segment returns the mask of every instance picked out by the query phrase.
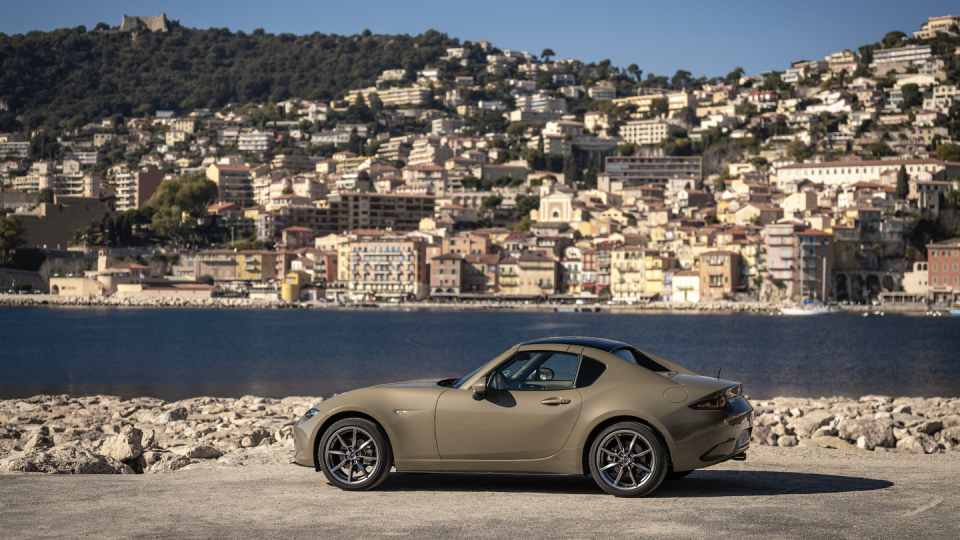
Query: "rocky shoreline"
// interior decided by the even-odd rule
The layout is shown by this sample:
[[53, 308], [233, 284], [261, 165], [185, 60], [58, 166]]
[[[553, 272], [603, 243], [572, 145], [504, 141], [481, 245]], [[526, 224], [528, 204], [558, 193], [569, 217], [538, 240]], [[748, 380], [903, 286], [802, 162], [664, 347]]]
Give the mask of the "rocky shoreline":
[[[71, 397], [66, 395], [40, 395], [25, 399], [0, 401], [0, 473], [21, 473], [126, 474], [167, 472], [205, 465], [232, 466], [290, 460], [294, 424], [308, 409], [323, 399], [318, 397], [291, 397], [277, 399], [248, 396], [239, 399], [199, 397], [169, 403], [155, 398], [120, 399], [114, 396]], [[756, 401], [752, 444], [784, 447], [815, 445], [843, 450], [928, 454], [960, 452], [960, 398], [894, 398], [887, 396], [865, 396], [857, 400], [845, 398], [778, 398]]]
[[[552, 312], [559, 307], [577, 307], [569, 305], [534, 303], [529, 304], [504, 302], [476, 303], [442, 303], [434, 302], [376, 303], [349, 305], [340, 305], [332, 303], [308, 302], [297, 303], [278, 300], [221, 297], [213, 298], [148, 297], [142, 298], [94, 297], [65, 297], [49, 295], [1, 295], [0, 307], [147, 307], [261, 309], [380, 309], [410, 311], [425, 310], [527, 311]], [[599, 304], [600, 311], [609, 313], [670, 312], [697, 313], [702, 312], [777, 313], [781, 307], [788, 307], [794, 304], [780, 302], [728, 301], [690, 303], [654, 302], [648, 304], [616, 305]], [[844, 310], [853, 312], [884, 311], [895, 313], [924, 313], [930, 311], [929, 307], [919, 305], [883, 306], [844, 306]]]

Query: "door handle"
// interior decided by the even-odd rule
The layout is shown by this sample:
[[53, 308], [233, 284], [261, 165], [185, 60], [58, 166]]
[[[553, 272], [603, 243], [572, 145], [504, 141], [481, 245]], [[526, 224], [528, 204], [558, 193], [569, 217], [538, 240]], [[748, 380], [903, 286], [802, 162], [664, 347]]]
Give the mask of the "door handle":
[[547, 398], [541, 401], [541, 404], [550, 405], [558, 405], [569, 404], [571, 400], [567, 399], [552, 397], [554, 398]]

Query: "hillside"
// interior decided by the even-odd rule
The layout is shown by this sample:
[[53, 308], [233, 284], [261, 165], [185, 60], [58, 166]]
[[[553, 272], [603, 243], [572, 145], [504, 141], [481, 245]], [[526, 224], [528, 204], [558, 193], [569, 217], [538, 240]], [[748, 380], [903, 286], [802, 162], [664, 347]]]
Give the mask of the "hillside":
[[0, 131], [14, 129], [16, 115], [24, 126], [56, 125], [81, 113], [91, 119], [118, 113], [128, 116], [144, 103], [161, 110], [200, 107], [216, 108], [231, 103], [278, 101], [294, 96], [316, 99], [332, 99], [343, 95], [347, 89], [370, 86], [384, 69], [418, 70], [444, 54], [445, 48], [459, 45], [459, 41], [432, 30], [415, 37], [404, 35], [389, 36], [365, 34], [360, 36], [269, 34], [257, 30], [250, 34], [222, 29], [203, 30], [180, 28], [171, 33], [143, 32], [134, 37], [129, 33], [88, 32], [83, 26], [71, 29], [0, 36], [0, 103], [6, 102], [9, 112], [0, 110]]

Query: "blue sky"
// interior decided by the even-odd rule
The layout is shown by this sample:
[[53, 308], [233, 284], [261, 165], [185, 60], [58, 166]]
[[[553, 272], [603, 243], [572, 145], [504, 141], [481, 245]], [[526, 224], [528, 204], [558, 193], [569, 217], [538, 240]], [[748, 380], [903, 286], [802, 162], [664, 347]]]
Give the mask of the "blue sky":
[[164, 13], [193, 28], [225, 27], [235, 31], [264, 28], [267, 32], [305, 34], [316, 32], [350, 35], [367, 29], [380, 34], [418, 34], [431, 28], [465, 40], [489, 40], [502, 49], [526, 50], [538, 54], [548, 46], [561, 58], [572, 57], [588, 62], [609, 58], [621, 68], [635, 62], [647, 74], [672, 75], [680, 68], [699, 76], [725, 75], [739, 64], [750, 74], [770, 69], [784, 70], [793, 60], [822, 58], [832, 52], [878, 41], [892, 29], [912, 33], [930, 16], [960, 11], [960, 4], [945, 1], [837, 0], [723, 2], [691, 0], [675, 2], [633, 0], [528, 2], [492, 0], [474, 2], [442, 1], [288, 1], [236, 0], [229, 2], [194, 1], [98, 0], [80, 3], [75, 0], [34, 0], [7, 3], [0, 18], [0, 32], [12, 34], [82, 25], [92, 28], [100, 21], [119, 26], [122, 15], [151, 15]]

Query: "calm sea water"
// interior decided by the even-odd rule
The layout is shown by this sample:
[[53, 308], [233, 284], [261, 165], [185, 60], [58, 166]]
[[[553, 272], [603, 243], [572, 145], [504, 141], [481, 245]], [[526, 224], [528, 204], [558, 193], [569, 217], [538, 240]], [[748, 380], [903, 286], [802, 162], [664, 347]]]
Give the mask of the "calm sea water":
[[702, 374], [715, 376], [731, 322], [733, 326], [722, 374], [723, 378], [742, 382], [751, 398], [767, 398], [779, 395], [811, 397], [840, 395], [854, 397], [872, 393], [927, 397], [960, 395], [960, 319], [892, 316], [778, 317], [765, 315], [579, 314], [445, 311], [356, 311], [63, 308], [0, 308], [0, 398], [23, 397], [40, 393], [108, 394], [176, 399], [201, 395], [238, 397], [247, 394], [272, 397], [295, 395], [329, 395], [364, 386], [423, 377], [463, 375], [520, 341], [558, 335], [598, 336], [624, 341], [668, 358]]

